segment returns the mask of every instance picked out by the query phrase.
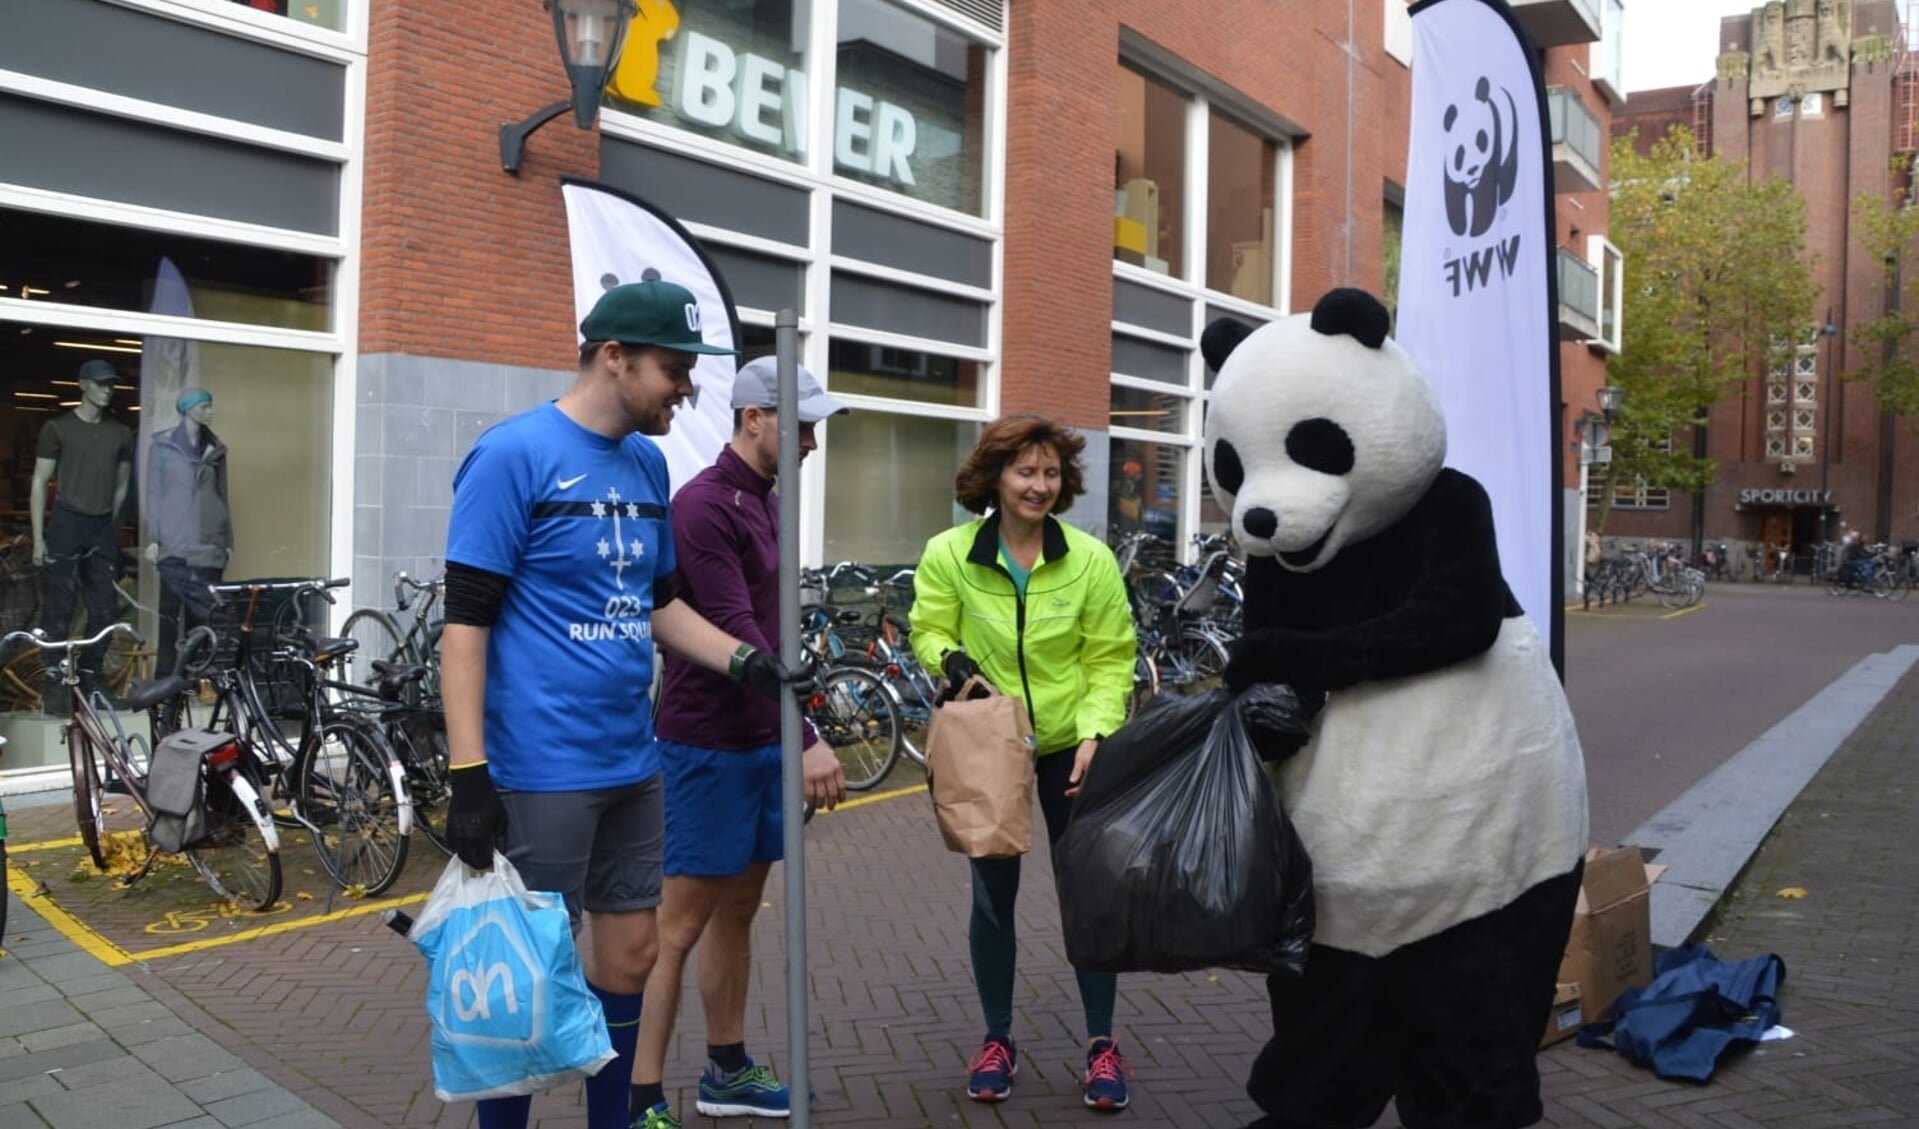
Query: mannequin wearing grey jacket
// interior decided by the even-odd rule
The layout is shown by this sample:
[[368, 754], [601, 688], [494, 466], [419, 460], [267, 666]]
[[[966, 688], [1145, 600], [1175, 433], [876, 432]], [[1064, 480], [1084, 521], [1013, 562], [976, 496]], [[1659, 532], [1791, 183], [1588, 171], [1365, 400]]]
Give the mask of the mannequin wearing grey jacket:
[[179, 425], [153, 435], [148, 454], [145, 512], [150, 536], [146, 556], [157, 563], [161, 581], [159, 646], [156, 658], [156, 675], [171, 673], [177, 657], [178, 640], [210, 617], [211, 599], [206, 585], [221, 581], [233, 544], [227, 489], [227, 448], [211, 430], [212, 396], [201, 389], [185, 389], [176, 403], [183, 416]]

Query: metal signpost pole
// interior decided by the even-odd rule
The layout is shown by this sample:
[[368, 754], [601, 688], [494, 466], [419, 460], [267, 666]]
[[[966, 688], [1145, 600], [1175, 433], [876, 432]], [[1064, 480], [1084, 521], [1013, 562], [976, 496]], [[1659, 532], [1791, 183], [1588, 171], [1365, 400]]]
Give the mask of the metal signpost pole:
[[[804, 836], [801, 717], [798, 702], [790, 692], [780, 695], [783, 761], [784, 859], [784, 917], [787, 961], [790, 1115], [791, 1129], [809, 1129], [811, 1093], [807, 1043], [809, 981], [806, 957]], [[799, 345], [797, 313], [785, 308], [776, 315], [779, 528], [780, 660], [788, 670], [798, 670], [801, 660], [799, 613], [798, 355]]]

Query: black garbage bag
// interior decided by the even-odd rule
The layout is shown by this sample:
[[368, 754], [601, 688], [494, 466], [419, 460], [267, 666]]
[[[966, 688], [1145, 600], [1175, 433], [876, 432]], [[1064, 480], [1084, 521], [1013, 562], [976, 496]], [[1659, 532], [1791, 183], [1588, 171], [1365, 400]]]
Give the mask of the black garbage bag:
[[1278, 801], [1242, 714], [1242, 699], [1257, 699], [1261, 722], [1305, 731], [1305, 710], [1286, 686], [1256, 685], [1240, 696], [1221, 689], [1197, 696], [1162, 698], [1103, 742], [1075, 801], [1069, 826], [1053, 851], [1067, 956], [1074, 966], [1087, 971], [1175, 973], [1210, 968], [1297, 974], [1303, 970], [1314, 927], [1311, 862]]

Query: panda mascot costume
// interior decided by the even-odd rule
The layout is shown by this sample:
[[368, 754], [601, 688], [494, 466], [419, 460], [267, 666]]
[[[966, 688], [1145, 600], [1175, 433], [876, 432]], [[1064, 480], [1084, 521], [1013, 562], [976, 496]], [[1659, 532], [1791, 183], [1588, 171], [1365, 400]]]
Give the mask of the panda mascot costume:
[[[1502, 580], [1489, 497], [1477, 480], [1444, 466], [1445, 430], [1435, 395], [1406, 352], [1388, 337], [1388, 311], [1361, 290], [1335, 290], [1304, 314], [1252, 329], [1223, 318], [1207, 329], [1201, 346], [1217, 375], [1205, 426], [1207, 478], [1247, 555], [1243, 634], [1225, 674], [1230, 688], [1283, 682], [1323, 702], [1305, 745], [1273, 766], [1281, 797], [1312, 860], [1318, 926], [1303, 977], [1269, 977], [1275, 1034], [1253, 1065], [1247, 1091], [1265, 1113], [1258, 1129], [1363, 1129], [1393, 1100], [1406, 1129], [1518, 1129], [1542, 1117], [1536, 1056], [1576, 902], [1587, 823], [1584, 769], [1573, 721], [1543, 643]], [[1276, 736], [1262, 750], [1290, 747]]]

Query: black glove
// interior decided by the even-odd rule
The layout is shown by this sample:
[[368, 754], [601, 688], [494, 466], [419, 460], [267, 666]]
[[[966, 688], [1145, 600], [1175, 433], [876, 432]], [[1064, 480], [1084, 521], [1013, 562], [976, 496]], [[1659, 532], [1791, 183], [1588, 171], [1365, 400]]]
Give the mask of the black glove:
[[449, 846], [469, 867], [483, 871], [491, 869], [495, 849], [506, 826], [506, 812], [485, 763], [481, 761], [473, 765], [452, 767], [449, 772], [451, 791], [446, 817], [446, 839]]
[[[954, 700], [968, 681], [982, 675], [980, 667], [962, 650], [948, 651], [942, 661], [942, 669], [948, 684], [940, 697], [941, 701]], [[983, 688], [976, 688], [970, 696], [976, 698], [990, 696]]]
[[1280, 761], [1298, 752], [1310, 739], [1309, 723], [1326, 702], [1324, 692], [1297, 689], [1283, 684], [1260, 683], [1239, 694], [1236, 703], [1257, 754], [1265, 762]]
[[804, 668], [798, 673], [789, 672], [774, 655], [766, 651], [743, 644], [731, 663], [729, 672], [735, 681], [769, 697], [777, 698], [785, 688], [806, 678], [808, 672]]
[[1222, 680], [1228, 689], [1239, 694], [1254, 685], [1264, 683], [1293, 683], [1301, 680], [1295, 676], [1304, 666], [1297, 640], [1277, 630], [1257, 630], [1245, 633], [1233, 644], [1228, 664], [1222, 673]]

